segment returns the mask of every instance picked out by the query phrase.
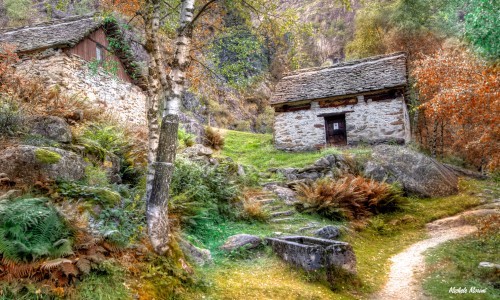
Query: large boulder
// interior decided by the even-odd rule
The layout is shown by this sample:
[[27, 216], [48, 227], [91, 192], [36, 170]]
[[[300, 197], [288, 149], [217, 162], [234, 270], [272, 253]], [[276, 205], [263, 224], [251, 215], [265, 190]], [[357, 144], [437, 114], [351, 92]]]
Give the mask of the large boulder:
[[199, 248], [195, 246], [189, 242], [183, 239], [179, 239], [178, 242], [179, 245], [184, 254], [190, 258], [192, 262], [193, 262], [198, 265], [202, 266], [206, 264], [210, 264], [213, 261], [210, 250]]
[[458, 193], [458, 178], [454, 173], [437, 161], [423, 154], [406, 147], [385, 145], [374, 146], [372, 157], [365, 165], [365, 176], [374, 178], [375, 180], [382, 181], [384, 180], [389, 183], [398, 182], [401, 184], [405, 192], [424, 197], [435, 197], [452, 195]]
[[70, 143], [72, 140], [72, 136], [71, 131], [69, 126], [64, 119], [54, 116], [38, 116], [31, 118], [28, 122], [30, 130], [29, 129], [30, 134], [39, 135], [52, 140], [63, 143]]
[[241, 248], [246, 249], [250, 249], [258, 247], [262, 242], [262, 240], [260, 237], [248, 234], [239, 234], [231, 236], [226, 240], [226, 242], [220, 248], [223, 250], [230, 252]]
[[66, 180], [81, 180], [85, 175], [85, 169], [88, 165], [82, 157], [72, 152], [56, 148], [48, 147], [39, 147], [23, 145], [0, 150], [0, 173], [5, 173], [10, 179], [18, 184], [24, 184], [31, 185], [38, 181], [54, 180], [59, 178]]
[[201, 160], [201, 161], [205, 160], [209, 160], [213, 153], [213, 150], [200, 144], [196, 144], [183, 150], [182, 153], [183, 156], [192, 160]]

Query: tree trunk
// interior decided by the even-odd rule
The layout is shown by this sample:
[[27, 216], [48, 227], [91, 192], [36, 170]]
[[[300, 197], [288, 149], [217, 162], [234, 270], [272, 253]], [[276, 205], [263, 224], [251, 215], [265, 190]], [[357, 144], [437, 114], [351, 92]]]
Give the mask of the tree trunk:
[[[177, 135], [179, 123], [179, 116], [181, 100], [186, 88], [186, 71], [189, 61], [189, 54], [192, 35], [192, 25], [195, 0], [183, 0], [181, 8], [180, 23], [175, 44], [176, 48], [172, 65], [172, 70], [170, 76], [171, 82], [162, 95], [166, 102], [165, 102], [156, 158], [154, 165], [154, 172], [150, 195], [147, 204], [147, 221], [149, 236], [150, 240], [155, 251], [159, 254], [163, 254], [168, 250], [169, 234], [168, 209], [169, 192], [170, 184], [174, 169], [175, 156], [177, 144]], [[154, 58], [157, 68], [162, 69], [161, 51]], [[157, 4], [153, 6], [159, 11], [159, 0], [151, 0]], [[159, 25], [159, 19], [153, 18], [152, 24]], [[161, 76], [158, 81], [162, 82]], [[157, 31], [152, 33], [157, 35]]]

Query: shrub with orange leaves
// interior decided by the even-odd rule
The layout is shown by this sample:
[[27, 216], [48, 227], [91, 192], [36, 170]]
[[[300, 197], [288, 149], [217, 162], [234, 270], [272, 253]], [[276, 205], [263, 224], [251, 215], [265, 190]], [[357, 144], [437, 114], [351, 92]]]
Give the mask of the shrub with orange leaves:
[[330, 178], [322, 178], [308, 185], [303, 183], [298, 185], [296, 189], [299, 201], [296, 206], [299, 211], [306, 212], [315, 212], [331, 219], [347, 219], [351, 220], [364, 218], [375, 214], [397, 210], [405, 201], [401, 196], [402, 192], [397, 188], [386, 183], [382, 183], [371, 179], [367, 179], [360, 176], [355, 177], [351, 175], [337, 180]]
[[[454, 152], [478, 168], [487, 168], [491, 171], [500, 168], [500, 112], [500, 68], [498, 64], [490, 64], [477, 58], [467, 51], [460, 49], [447, 49], [426, 57], [416, 62], [416, 67], [413, 72], [419, 92], [421, 104], [419, 108], [426, 120], [420, 124], [422, 130], [427, 130], [427, 138], [420, 141], [432, 151], [437, 147], [436, 139], [441, 141], [442, 151]], [[428, 130], [428, 126], [433, 128]]]

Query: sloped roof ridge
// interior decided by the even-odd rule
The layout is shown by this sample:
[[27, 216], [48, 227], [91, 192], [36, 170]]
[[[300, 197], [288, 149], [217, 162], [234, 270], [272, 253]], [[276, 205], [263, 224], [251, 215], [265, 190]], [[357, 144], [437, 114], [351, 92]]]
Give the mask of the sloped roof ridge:
[[391, 59], [395, 57], [402, 56], [406, 56], [408, 53], [401, 51], [395, 52], [388, 54], [379, 55], [355, 60], [341, 62], [328, 66], [318, 67], [306, 68], [293, 71], [285, 73], [283, 77], [287, 77], [312, 72], [318, 72], [326, 70], [337, 69], [344, 67], [352, 66], [356, 66], [365, 63], [369, 62], [373, 62], [386, 59]]
[[99, 15], [95, 13], [91, 13], [91, 14], [72, 16], [60, 19], [55, 19], [19, 27], [14, 27], [0, 28], [0, 34], [8, 34], [13, 32], [20, 31], [26, 29], [31, 29], [43, 27], [56, 25], [70, 23], [70, 22], [79, 21], [87, 19], [95, 18], [95, 21], [98, 21]]

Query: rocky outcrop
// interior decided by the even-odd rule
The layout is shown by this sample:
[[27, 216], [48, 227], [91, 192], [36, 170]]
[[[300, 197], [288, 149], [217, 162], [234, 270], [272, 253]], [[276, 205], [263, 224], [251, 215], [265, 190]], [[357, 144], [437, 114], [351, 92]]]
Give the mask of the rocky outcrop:
[[453, 172], [435, 160], [421, 153], [415, 151], [407, 147], [384, 145], [374, 147], [371, 160], [366, 163], [364, 172], [366, 177], [371, 177], [379, 181], [385, 181], [389, 183], [398, 182], [401, 184], [405, 192], [419, 196], [426, 197], [435, 197], [452, 195], [458, 193], [458, 178]]
[[33, 135], [39, 135], [57, 142], [66, 143], [70, 143], [72, 140], [72, 135], [71, 130], [69, 126], [64, 119], [54, 116], [37, 116], [28, 120], [29, 129], [29, 133]]
[[5, 173], [8, 178], [18, 184], [32, 185], [37, 181], [42, 181], [59, 179], [70, 180], [74, 181], [83, 179], [85, 175], [85, 169], [88, 165], [82, 157], [72, 152], [56, 148], [48, 147], [39, 147], [22, 145], [5, 149], [0, 151], [0, 173]]
[[241, 248], [246, 249], [252, 249], [257, 247], [262, 243], [262, 239], [259, 237], [254, 235], [246, 234], [238, 234], [236, 235], [230, 236], [226, 241], [220, 248], [223, 250], [230, 252]]

